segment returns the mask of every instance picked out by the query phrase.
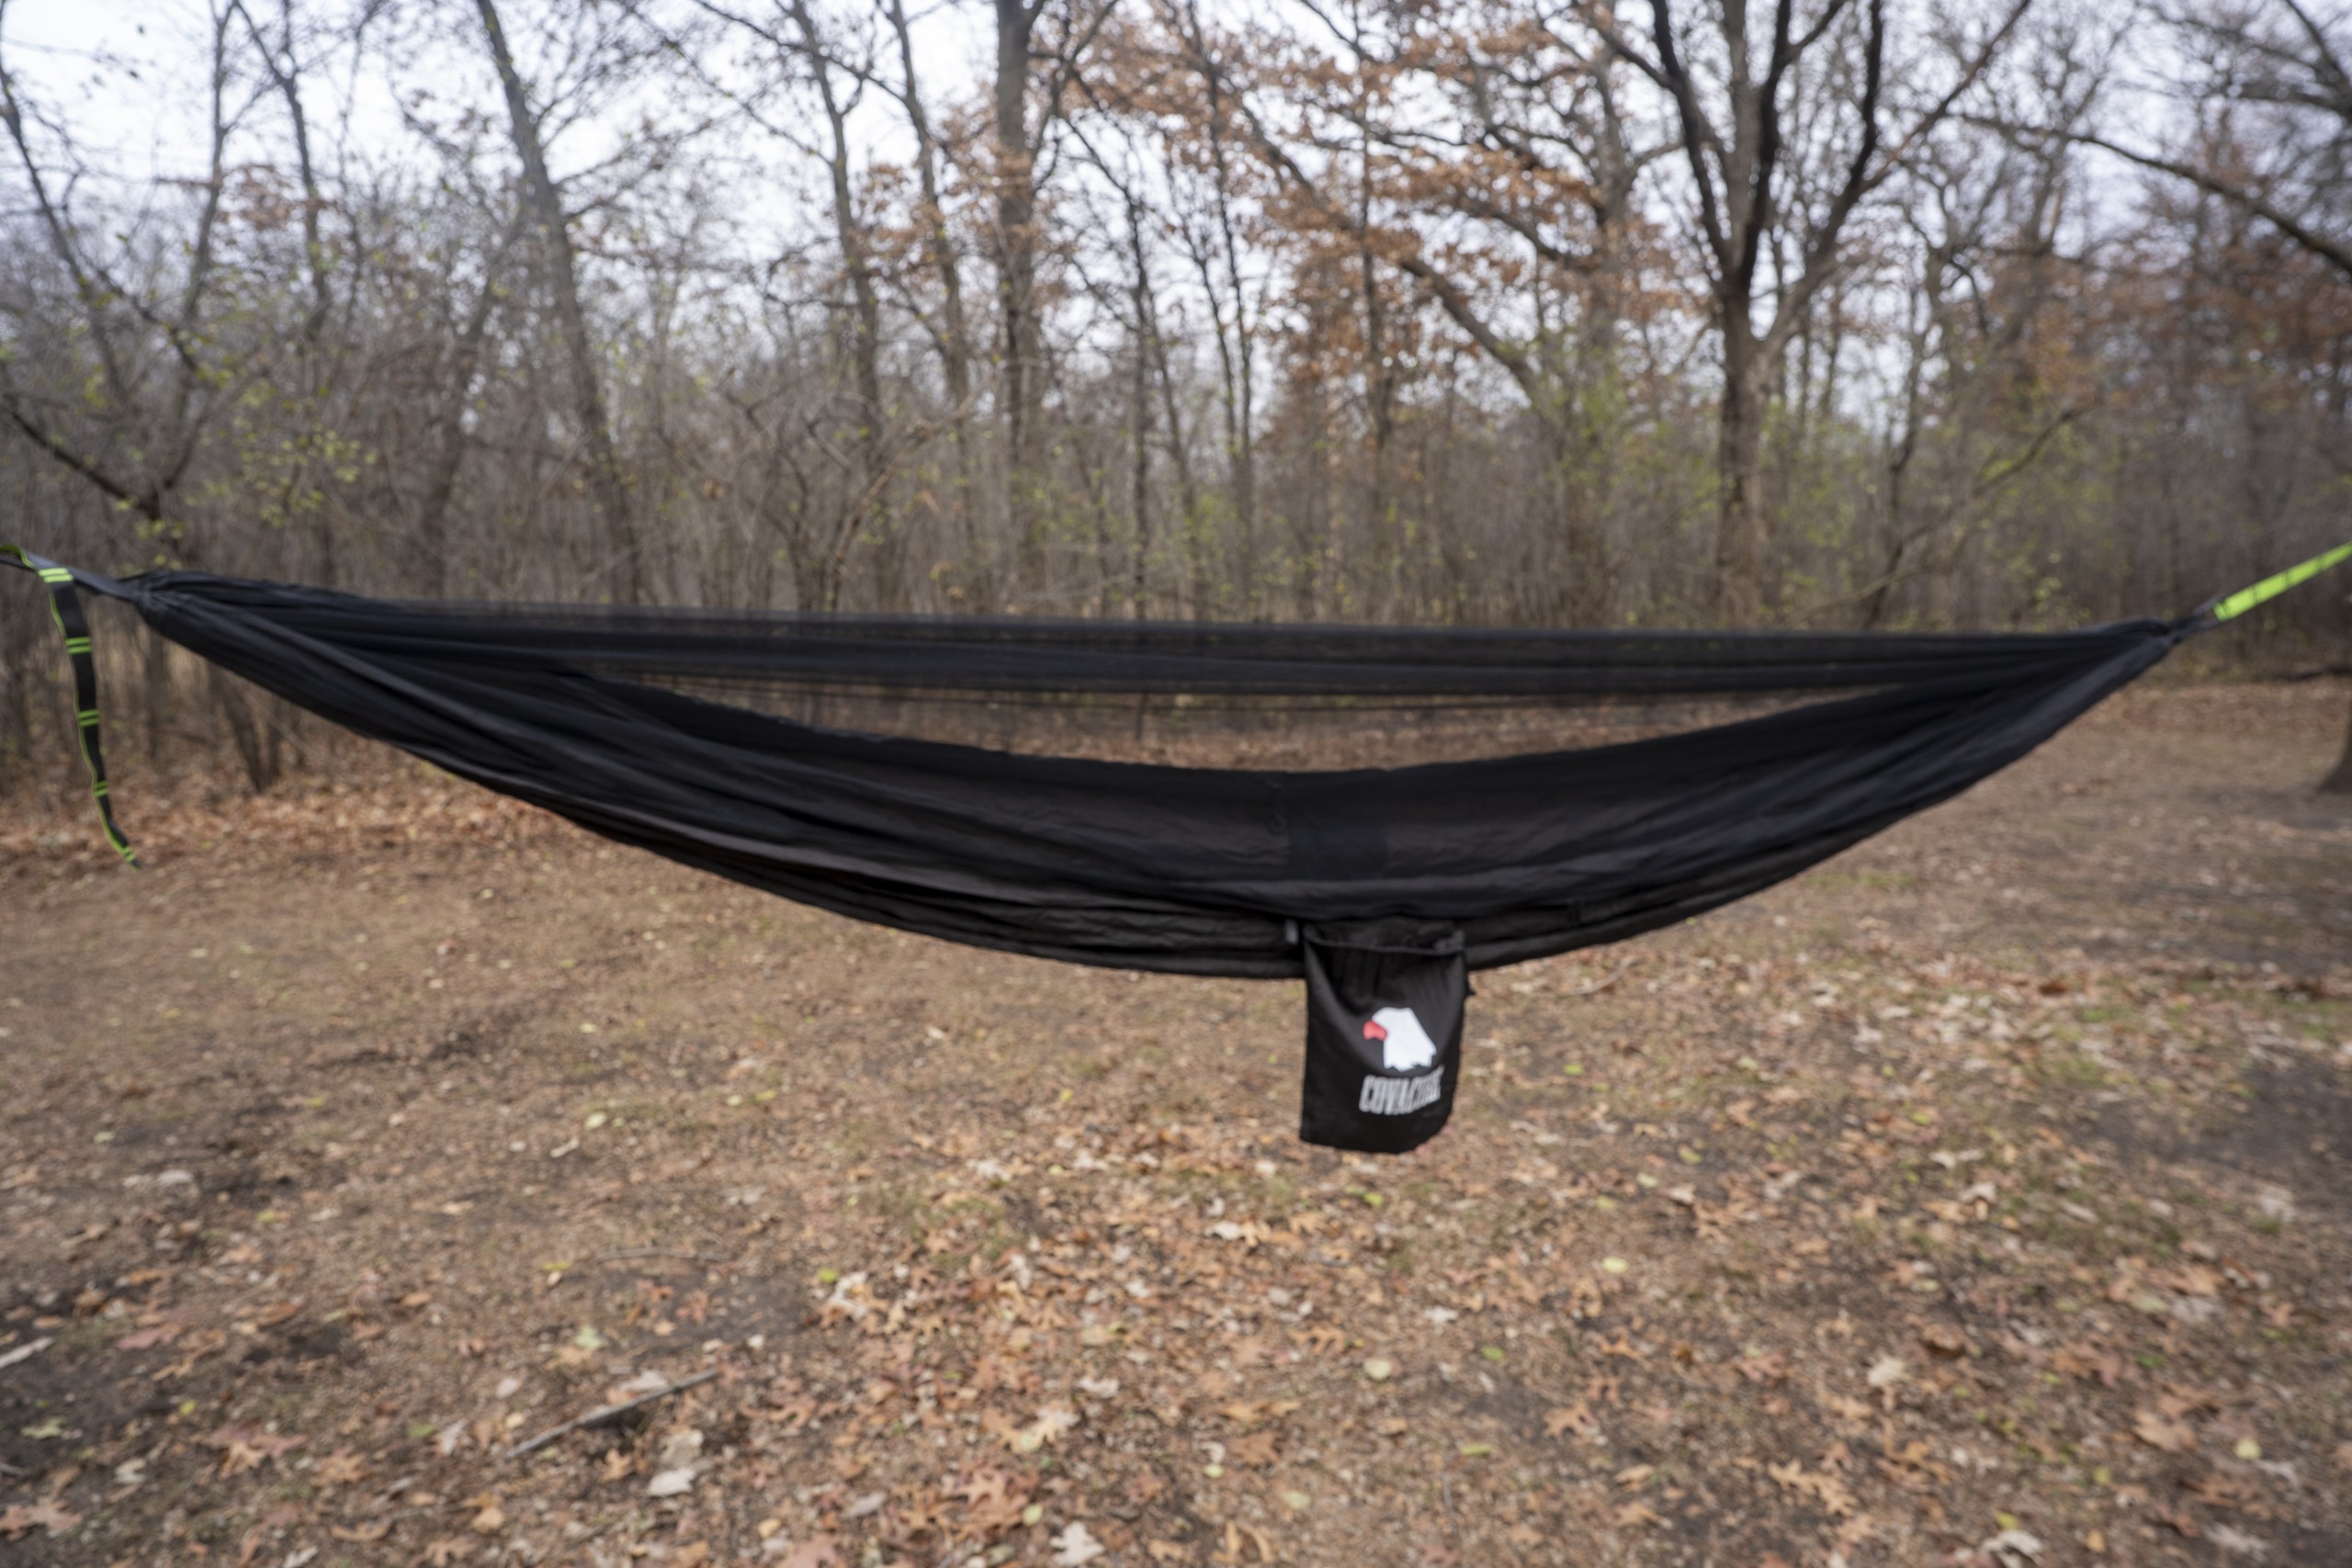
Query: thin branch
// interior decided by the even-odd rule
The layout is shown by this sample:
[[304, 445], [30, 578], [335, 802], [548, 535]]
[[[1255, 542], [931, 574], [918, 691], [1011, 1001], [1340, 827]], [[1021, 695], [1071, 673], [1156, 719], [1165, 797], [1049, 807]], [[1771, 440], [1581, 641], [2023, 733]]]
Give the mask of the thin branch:
[[718, 1378], [718, 1369], [710, 1369], [661, 1389], [623, 1403], [597, 1407], [577, 1417], [549, 1428], [507, 1450], [504, 1457], [516, 1460], [538, 1450], [572, 1432], [608, 1424], [636, 1410]]
[[1724, 225], [1713, 178], [1707, 163], [1706, 152], [1710, 147], [1721, 152], [1719, 137], [1698, 104], [1696, 88], [1675, 49], [1669, 0], [1653, 0], [1653, 35], [1659, 55], [1656, 76], [1674, 100], [1682, 130], [1682, 141], [1698, 196], [1702, 230], [1718, 272], [1718, 285], [1735, 276], [1736, 259]]
[[2352, 280], [2352, 246], [2325, 236], [2266, 197], [2199, 167], [2137, 150], [2088, 132], [2063, 132], [2066, 140], [2104, 151], [2139, 166], [2185, 181], [2261, 219], [2300, 246], [2317, 255]]
[[[1524, 352], [1509, 344], [1479, 316], [1466, 293], [1410, 248], [1393, 246], [1380, 250], [1382, 258], [1429, 288], [1444, 312], [1515, 380], [1533, 409], [1542, 410], [1546, 404], [1538, 373]], [[1348, 233], [1368, 246], [1373, 242], [1361, 224], [1333, 203], [1287, 151], [1275, 142], [1252, 107], [1235, 94], [1238, 107], [1262, 155], [1298, 189], [1317, 213], [1338, 231]]]
[[152, 489], [144, 494], [135, 493], [91, 461], [75, 453], [65, 442], [26, 412], [13, 390], [0, 390], [0, 409], [13, 424], [50, 457], [80, 477], [118, 504], [135, 511], [151, 523], [162, 523], [164, 515], [159, 495]]

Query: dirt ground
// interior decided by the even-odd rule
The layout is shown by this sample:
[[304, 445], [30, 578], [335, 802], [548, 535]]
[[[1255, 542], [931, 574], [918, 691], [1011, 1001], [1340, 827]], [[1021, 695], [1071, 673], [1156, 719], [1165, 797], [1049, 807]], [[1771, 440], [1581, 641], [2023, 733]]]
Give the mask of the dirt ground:
[[[1482, 976], [1454, 1125], [1418, 1155], [1374, 1162], [1296, 1144], [1299, 987], [1081, 972], [854, 927], [620, 850], [401, 762], [354, 785], [206, 805], [128, 776], [115, 796], [150, 870], [101, 864], [90, 822], [55, 812], [0, 840], [0, 1560], [36, 1563], [882, 1564], [1772, 1564], [2352, 1562], [2352, 806], [2313, 798], [2352, 692], [2314, 683], [2132, 691], [2006, 775], [1765, 897], [1639, 942]], [[637, 1409], [509, 1455], [558, 1423], [636, 1398]]]

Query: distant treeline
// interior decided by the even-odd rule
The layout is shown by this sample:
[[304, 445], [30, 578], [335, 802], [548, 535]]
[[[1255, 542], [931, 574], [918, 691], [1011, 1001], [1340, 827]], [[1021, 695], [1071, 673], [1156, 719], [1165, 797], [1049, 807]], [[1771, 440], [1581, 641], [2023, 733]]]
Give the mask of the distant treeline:
[[[1193, 0], [1016, 0], [910, 17], [900, 0], [189, 0], [174, 69], [140, 76], [0, 40], [0, 536], [102, 570], [175, 564], [383, 593], [1071, 615], [1546, 624], [2034, 627], [2183, 609], [2352, 536], [2352, 95], [2341, 62], [2352, 26], [2278, 0], [2194, 0], [2172, 11], [2020, 0], [1812, 0], [1785, 6], [1460, 0], [1202, 9]], [[232, 748], [256, 786], [288, 762], [288, 716], [110, 619], [101, 633], [120, 750], [152, 762]], [[27, 583], [0, 616], [0, 765], [68, 777], [54, 635]], [[2352, 660], [2352, 617], [2340, 582], [2267, 611], [2223, 651], [2279, 668]], [[86, 134], [79, 105], [128, 92], [169, 128], [158, 170], [141, 136]]]

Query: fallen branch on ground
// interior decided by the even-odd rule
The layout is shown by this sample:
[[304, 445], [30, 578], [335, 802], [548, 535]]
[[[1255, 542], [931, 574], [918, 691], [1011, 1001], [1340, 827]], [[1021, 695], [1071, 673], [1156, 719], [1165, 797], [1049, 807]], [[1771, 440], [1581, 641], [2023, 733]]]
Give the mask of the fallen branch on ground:
[[664, 1388], [619, 1404], [598, 1407], [572, 1419], [548, 1429], [508, 1450], [505, 1457], [512, 1459], [523, 1457], [572, 1432], [604, 1425], [639, 1408], [710, 1381], [718, 1376], [718, 1369], [711, 1369], [673, 1383]]
[[1586, 997], [1598, 994], [1610, 988], [1618, 983], [1628, 971], [1630, 964], [1620, 962], [1613, 973], [1605, 978], [1591, 985], [1569, 989], [1566, 994], [1571, 997]]

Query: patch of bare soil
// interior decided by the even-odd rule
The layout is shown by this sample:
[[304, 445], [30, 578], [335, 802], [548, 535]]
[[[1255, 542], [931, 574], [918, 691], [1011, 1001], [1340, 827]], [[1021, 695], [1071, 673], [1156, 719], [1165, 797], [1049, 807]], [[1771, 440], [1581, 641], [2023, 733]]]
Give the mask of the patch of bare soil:
[[[1087, 972], [942, 946], [804, 911], [612, 847], [403, 765], [376, 785], [177, 807], [134, 776], [117, 794], [149, 872], [101, 865], [80, 818], [51, 816], [0, 844], [8, 958], [0, 1003], [0, 1556], [17, 1563], [779, 1564], [1872, 1564], [2352, 1561], [2346, 1155], [2352, 1146], [2352, 808], [2308, 794], [2339, 740], [2346, 693], [2315, 684], [2131, 692], [2005, 776], [1768, 896], [1646, 941], [1482, 976], [1455, 1125], [1415, 1156], [1374, 1162], [1297, 1145], [1298, 987]], [[524, 1440], [596, 1408], [637, 1404], [513, 1458]]]

